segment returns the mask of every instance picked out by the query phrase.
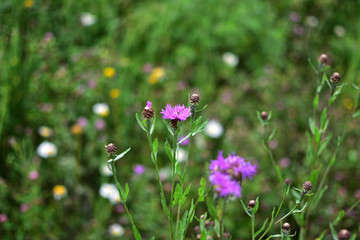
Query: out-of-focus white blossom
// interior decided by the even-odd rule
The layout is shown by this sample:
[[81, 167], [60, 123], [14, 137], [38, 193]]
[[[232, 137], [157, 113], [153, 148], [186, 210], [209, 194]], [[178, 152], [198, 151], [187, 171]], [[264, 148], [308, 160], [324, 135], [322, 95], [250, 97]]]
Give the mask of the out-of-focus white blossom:
[[227, 65], [231, 67], [236, 67], [239, 61], [238, 56], [237, 56], [234, 54], [230, 52], [227, 52], [223, 54], [223, 60], [225, 63]]
[[108, 104], [104, 103], [97, 103], [93, 105], [93, 109], [94, 113], [102, 117], [104, 117], [108, 116], [108, 115], [110, 111]]
[[340, 25], [338, 25], [334, 27], [334, 32], [336, 36], [341, 38], [345, 36], [346, 32], [346, 31], [344, 27]]
[[40, 157], [45, 158], [53, 157], [56, 156], [57, 152], [57, 148], [53, 143], [46, 141], [44, 141], [39, 145], [37, 149], [37, 153]]
[[114, 184], [110, 184], [104, 183], [100, 188], [99, 192], [102, 197], [107, 198], [110, 202], [115, 203], [119, 203], [120, 201], [119, 193], [115, 185]]
[[110, 235], [118, 237], [123, 235], [125, 233], [124, 228], [119, 224], [115, 223], [111, 225], [110, 224], [108, 231]]
[[111, 176], [113, 175], [112, 172], [107, 165], [108, 164], [105, 164], [101, 166], [100, 169], [101, 174], [105, 176]]
[[83, 13], [82, 13], [80, 18], [81, 22], [82, 25], [86, 27], [93, 26], [91, 25], [95, 24], [96, 20], [96, 16], [90, 13], [86, 12], [85, 12]]
[[212, 138], [218, 138], [223, 134], [223, 130], [224, 130], [222, 125], [216, 120], [212, 119], [213, 120], [209, 120], [206, 126], [204, 131], [206, 135], [207, 135]]

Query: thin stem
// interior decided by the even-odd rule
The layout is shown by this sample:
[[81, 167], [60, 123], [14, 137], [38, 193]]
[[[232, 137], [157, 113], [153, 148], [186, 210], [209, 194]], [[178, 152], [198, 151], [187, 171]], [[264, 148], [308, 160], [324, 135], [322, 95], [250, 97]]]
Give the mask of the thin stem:
[[125, 200], [119, 187], [120, 184], [117, 179], [116, 174], [116, 170], [114, 161], [113, 160], [111, 164], [112, 168], [111, 169], [113, 173], [113, 177], [115, 182], [118, 189], [119, 195], [126, 211], [132, 225], [133, 226], [135, 226], [133, 219], [129, 211]]
[[[159, 171], [157, 163], [157, 157], [153, 151], [152, 142], [150, 131], [150, 122], [148, 119], [148, 123], [147, 136], [151, 153], [155, 167], [157, 177], [160, 188], [161, 194], [162, 196], [166, 196], [165, 195], [163, 187], [159, 173]], [[172, 226], [169, 220], [170, 231], [172, 237]]]
[[174, 129], [173, 146], [173, 154], [172, 171], [172, 180], [171, 195], [169, 207], [170, 217], [170, 223], [172, 235], [172, 240], [173, 238], [173, 233], [172, 229], [173, 229], [172, 225], [173, 208], [172, 204], [174, 191], [175, 187], [175, 173], [176, 161], [177, 143], [177, 135]]
[[277, 211], [275, 215], [272, 219], [268, 227], [262, 235], [258, 240], [261, 240], [271, 228], [273, 225], [274, 219], [276, 219], [276, 217], [277, 217], [279, 213], [285, 198], [286, 194], [286, 189], [284, 189], [284, 191], [283, 195], [282, 200]]
[[255, 240], [254, 232], [255, 218], [254, 214], [252, 212], [251, 217], [251, 221], [252, 235], [252, 240]]
[[277, 224], [278, 223], [287, 217], [292, 214], [292, 213], [300, 204], [300, 202], [296, 203], [295, 205], [289, 212], [276, 222], [274, 223]]

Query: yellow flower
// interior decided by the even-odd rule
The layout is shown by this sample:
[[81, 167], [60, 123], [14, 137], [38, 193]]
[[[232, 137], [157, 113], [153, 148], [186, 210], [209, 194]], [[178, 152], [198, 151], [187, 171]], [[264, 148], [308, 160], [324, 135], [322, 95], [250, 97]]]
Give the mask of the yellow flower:
[[25, 0], [24, 2], [24, 6], [28, 8], [32, 7], [34, 3], [34, 0]]
[[71, 129], [72, 134], [77, 135], [82, 133], [83, 131], [83, 129], [80, 125], [76, 124], [72, 126]]
[[159, 79], [163, 78], [165, 76], [165, 72], [163, 68], [157, 67], [158, 68], [154, 68], [151, 73], [149, 77], [148, 76], [148, 81], [150, 84], [154, 84], [158, 83]]
[[347, 98], [346, 97], [343, 101], [344, 108], [345, 107], [347, 110], [351, 110], [353, 108], [354, 104], [353, 104], [351, 99]]
[[67, 190], [66, 190], [65, 186], [61, 185], [56, 185], [53, 189], [53, 194], [55, 199], [58, 200], [59, 200], [67, 194]]
[[108, 68], [105, 68], [103, 72], [104, 76], [108, 78], [112, 78], [115, 74], [116, 73], [115, 69], [111, 67], [106, 67]]
[[115, 99], [119, 97], [121, 93], [119, 89], [115, 88], [113, 89], [111, 89], [109, 93], [109, 96], [114, 99]]
[[45, 126], [41, 126], [38, 130], [39, 135], [45, 138], [47, 138], [51, 136], [52, 136], [53, 131], [52, 130], [51, 128]]

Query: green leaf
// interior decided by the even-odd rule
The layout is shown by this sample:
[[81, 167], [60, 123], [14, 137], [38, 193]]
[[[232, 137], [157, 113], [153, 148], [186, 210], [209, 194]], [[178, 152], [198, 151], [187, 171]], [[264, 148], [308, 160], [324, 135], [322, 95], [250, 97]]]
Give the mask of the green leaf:
[[319, 101], [319, 94], [316, 94], [316, 95], [313, 101], [313, 108], [316, 109], [317, 109]]
[[203, 122], [192, 132], [192, 136], [195, 136], [196, 134], [201, 132], [205, 129], [208, 122], [208, 120], [207, 120]]
[[309, 118], [309, 126], [311, 131], [313, 135], [315, 134], [315, 130], [316, 126], [314, 120], [311, 118]]
[[220, 237], [220, 224], [219, 219], [218, 221], [216, 218], [215, 223], [214, 229], [218, 237]]
[[356, 117], [360, 116], [360, 110], [358, 110], [351, 116], [354, 118], [358, 118]]
[[317, 205], [321, 199], [323, 195], [327, 189], [328, 187], [326, 186], [320, 190], [318, 195], [314, 201], [312, 208], [315, 209]]
[[353, 234], [350, 238], [349, 240], [355, 240], [357, 236], [357, 234]]
[[174, 206], [179, 202], [182, 195], [182, 190], [179, 184], [177, 184], [175, 190], [172, 203], [172, 206]]
[[141, 240], [142, 239], [140, 234], [137, 229], [135, 225], [133, 225], [133, 230], [135, 239], [137, 240]]
[[292, 212], [294, 213], [300, 213], [306, 208], [307, 204], [306, 202], [302, 209], [297, 209]]
[[111, 159], [107, 161], [107, 162], [111, 163], [110, 162], [114, 161], [114, 162], [120, 159], [132, 149], [130, 148], [128, 148], [128, 149], [121, 153], [122, 154], [117, 155], [115, 159], [113, 160]]
[[344, 210], [341, 210], [338, 214], [336, 218], [333, 223], [335, 225], [337, 225], [338, 222], [342, 220], [341, 219], [345, 216], [345, 214]]
[[145, 127], [141, 121], [140, 122], [140, 117], [138, 113], [136, 113], [136, 119], [139, 126], [146, 132], [147, 132], [146, 128]]
[[256, 238], [265, 228], [268, 221], [268, 217], [264, 222], [261, 228], [254, 234], [254, 238]]
[[268, 138], [268, 142], [270, 142], [273, 138], [275, 134], [276, 130], [276, 128], [274, 128], [272, 132], [269, 136]]
[[150, 134], [151, 136], [155, 128], [156, 118], [156, 114], [153, 119], [150, 121], [152, 121], [150, 129]]
[[250, 218], [251, 216], [251, 215], [247, 208], [241, 199], [240, 200], [240, 201], [245, 212]]
[[126, 201], [127, 198], [129, 193], [129, 187], [127, 183], [125, 185], [125, 191], [124, 200]]
[[317, 182], [318, 176], [321, 169], [322, 168], [318, 168], [318, 169], [313, 170], [310, 175], [309, 177], [309, 181], [315, 185]]
[[307, 156], [307, 162], [309, 166], [314, 158], [315, 152], [315, 151], [314, 147], [312, 143], [312, 138], [308, 132], [306, 132], [307, 139], [308, 139]]
[[316, 69], [311, 61], [310, 57], [309, 59], [308, 57], [308, 62], [314, 72], [317, 74], [317, 70]]
[[195, 110], [195, 112], [199, 112], [205, 110], [206, 109], [208, 105], [205, 105], [204, 107], [198, 110]]
[[320, 156], [324, 149], [326, 149], [327, 146], [331, 139], [332, 135], [330, 134], [322, 141], [318, 151], [318, 156]]
[[336, 155], [335, 153], [330, 161], [329, 165], [330, 167], [333, 166], [336, 160]]
[[252, 213], [253, 211], [254, 216], [258, 210], [259, 206], [259, 197], [256, 198], [256, 203], [254, 207]]
[[158, 148], [158, 140], [156, 137], [153, 142], [152, 147], [153, 149], [152, 150], [155, 156], [157, 156]]
[[188, 139], [189, 139], [189, 138], [191, 135], [191, 133], [188, 134], [177, 143], [180, 144]]
[[324, 130], [325, 122], [326, 122], [327, 118], [327, 108], [324, 108], [321, 114], [320, 122], [321, 130], [325, 131]]
[[168, 122], [163, 119], [163, 121], [165, 125], [166, 126], [169, 133], [173, 136], [174, 136], [174, 132], [172, 128], [170, 126]]
[[210, 198], [206, 198], [205, 200], [208, 210], [208, 211], [212, 217], [214, 219], [218, 219], [216, 207], [214, 205], [211, 199]]
[[161, 203], [164, 211], [168, 218], [170, 217], [170, 213], [167, 207], [166, 200], [164, 195], [161, 191], [160, 195], [161, 199]]
[[199, 196], [203, 196], [205, 192], [205, 190], [206, 182], [204, 178], [202, 176], [200, 183], [200, 188], [198, 190], [198, 194]]
[[332, 223], [329, 224], [331, 231], [331, 233], [333, 240], [338, 240], [337, 235], [337, 233], [332, 224]]
[[191, 202], [191, 206], [189, 211], [190, 215], [189, 213], [187, 220], [187, 224], [190, 224], [193, 220], [193, 218], [195, 214], [195, 206], [193, 202], [193, 199]]
[[174, 162], [173, 153], [170, 145], [167, 139], [166, 138], [165, 145], [165, 150], [167, 154], [171, 161], [172, 162]]
[[341, 93], [343, 86], [344, 88], [345, 83], [342, 84], [338, 86], [336, 91], [335, 92], [331, 97], [329, 100], [329, 105], [331, 105]]
[[191, 184], [190, 183], [183, 193], [181, 198], [180, 205], [180, 206], [183, 205], [187, 198], [189, 191], [190, 193], [191, 188]]
[[316, 144], [319, 145], [321, 138], [321, 134], [320, 130], [316, 127], [315, 128], [315, 136], [314, 134]]
[[177, 237], [177, 239], [182, 240], [184, 239], [185, 232], [187, 227], [186, 221], [187, 219], [188, 211], [187, 209], [184, 213], [179, 225], [180, 226], [179, 229]]

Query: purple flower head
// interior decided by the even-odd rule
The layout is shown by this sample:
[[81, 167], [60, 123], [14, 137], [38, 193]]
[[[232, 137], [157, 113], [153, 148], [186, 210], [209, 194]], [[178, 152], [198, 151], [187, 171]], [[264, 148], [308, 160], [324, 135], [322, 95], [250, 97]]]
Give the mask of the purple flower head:
[[133, 170], [136, 175], [142, 175], [145, 171], [145, 167], [142, 165], [138, 164], [134, 166]]
[[87, 118], [83, 117], [79, 117], [81, 118], [78, 118], [77, 123], [80, 127], [84, 127], [87, 126], [88, 122]]
[[147, 104], [146, 107], [150, 109], [152, 104], [152, 102], [148, 101], [147, 100]]
[[106, 126], [106, 124], [104, 120], [102, 119], [98, 119], [95, 123], [95, 128], [98, 130], [103, 130]]
[[7, 221], [8, 219], [6, 214], [2, 213], [0, 215], [0, 223], [3, 223]]
[[167, 119], [174, 120], [185, 121], [190, 115], [191, 117], [191, 109], [190, 107], [186, 107], [183, 105], [178, 105], [174, 106], [174, 107], [169, 104], [165, 106], [165, 111], [163, 108], [162, 111], [159, 113], [163, 114], [163, 119]]
[[209, 176], [209, 180], [212, 184], [214, 186], [214, 190], [218, 193], [220, 197], [226, 197], [232, 195], [237, 197], [241, 197], [241, 188], [239, 183], [231, 178], [231, 176], [222, 173], [216, 172], [215, 172]]

